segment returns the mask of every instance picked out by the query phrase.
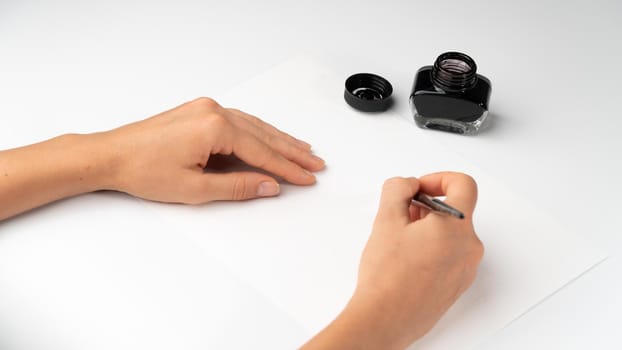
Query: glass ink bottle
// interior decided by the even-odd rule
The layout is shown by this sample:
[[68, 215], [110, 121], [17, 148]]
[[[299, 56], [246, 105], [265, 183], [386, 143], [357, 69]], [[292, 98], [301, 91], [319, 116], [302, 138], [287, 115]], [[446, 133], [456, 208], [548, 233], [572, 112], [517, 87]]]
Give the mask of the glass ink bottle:
[[415, 77], [410, 97], [410, 104], [413, 111], [416, 124], [422, 128], [439, 130], [463, 134], [476, 134], [483, 127], [488, 116], [488, 108], [491, 89], [490, 79], [476, 73], [477, 67], [473, 59], [467, 55], [459, 52], [447, 52], [439, 55], [433, 66], [425, 66], [418, 70]]

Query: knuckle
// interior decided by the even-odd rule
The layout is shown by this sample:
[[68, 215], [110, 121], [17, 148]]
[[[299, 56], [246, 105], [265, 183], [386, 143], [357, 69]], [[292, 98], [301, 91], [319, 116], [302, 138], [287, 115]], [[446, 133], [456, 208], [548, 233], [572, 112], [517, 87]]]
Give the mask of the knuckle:
[[465, 181], [470, 183], [473, 187], [477, 187], [477, 183], [475, 179], [471, 176], [467, 174], [463, 174], [464, 178]]
[[270, 151], [266, 152], [261, 152], [263, 153], [257, 155], [256, 158], [257, 166], [262, 169], [264, 169], [274, 160], [275, 156], [272, 152], [273, 151]]
[[241, 200], [247, 198], [248, 185], [244, 177], [239, 175], [236, 175], [233, 180], [233, 183], [231, 197], [234, 200]]
[[[190, 132], [196, 140], [197, 144], [204, 145], [204, 147], [214, 146], [213, 143], [218, 141], [224, 135], [230, 135], [230, 121], [228, 121], [226, 117], [218, 113], [211, 112], [211, 113], [196, 115], [193, 121]], [[207, 149], [214, 150], [211, 148], [205, 148]]]
[[458, 172], [454, 174], [459, 177], [461, 181], [473, 188], [477, 188], [477, 183], [475, 179], [470, 175], [464, 173]]
[[218, 130], [224, 128], [228, 126], [230, 122], [227, 117], [220, 113], [209, 113], [203, 118], [206, 122], [205, 124], [208, 129], [216, 129]]
[[479, 263], [483, 257], [485, 250], [484, 246], [481, 240], [476, 237], [473, 241], [472, 248], [472, 254], [475, 259], [475, 263]]
[[248, 120], [252, 123], [256, 125], [264, 125], [265, 123], [259, 118], [252, 115], [247, 115]]
[[386, 179], [383, 185], [383, 188], [386, 188], [395, 186], [399, 186], [403, 184], [403, 183], [407, 180], [401, 177], [391, 177], [393, 178]]
[[270, 134], [266, 134], [264, 133], [262, 138], [264, 142], [265, 143], [270, 146], [273, 147], [277, 144], [278, 140], [274, 135]]
[[280, 149], [281, 147], [281, 152], [286, 158], [291, 159], [296, 159], [299, 161], [300, 159], [304, 160], [306, 156], [310, 156], [310, 154], [308, 155], [304, 153], [299, 151], [296, 147], [291, 144], [290, 143], [281, 141], [281, 144]]
[[260, 119], [239, 109], [235, 108], [230, 108], [231, 111], [239, 115], [244, 119], [254, 124], [261, 121]]
[[214, 99], [207, 97], [200, 97], [191, 102], [193, 105], [203, 111], [210, 111], [215, 109], [219, 107], [219, 105]]

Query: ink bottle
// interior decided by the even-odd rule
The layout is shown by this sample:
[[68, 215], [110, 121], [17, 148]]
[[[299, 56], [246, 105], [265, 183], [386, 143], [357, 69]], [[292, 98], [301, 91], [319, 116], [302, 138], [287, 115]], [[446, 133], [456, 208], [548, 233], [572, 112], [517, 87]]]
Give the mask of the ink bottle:
[[425, 66], [419, 69], [416, 73], [410, 97], [410, 103], [414, 116], [415, 123], [422, 128], [439, 130], [462, 134], [477, 134], [485, 124], [488, 114], [488, 108], [491, 89], [490, 79], [476, 73], [477, 67], [473, 59], [464, 53], [456, 52], [447, 52], [439, 55], [433, 66]]

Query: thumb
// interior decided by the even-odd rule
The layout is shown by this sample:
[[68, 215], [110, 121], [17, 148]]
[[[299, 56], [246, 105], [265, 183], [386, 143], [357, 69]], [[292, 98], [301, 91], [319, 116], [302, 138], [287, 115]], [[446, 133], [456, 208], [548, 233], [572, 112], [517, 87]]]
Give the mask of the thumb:
[[272, 178], [266, 175], [252, 172], [230, 172], [232, 173], [214, 174], [202, 174], [203, 181], [207, 182], [206, 187], [206, 201], [223, 200], [243, 200], [261, 197], [267, 197], [279, 195], [280, 189], [279, 184]]

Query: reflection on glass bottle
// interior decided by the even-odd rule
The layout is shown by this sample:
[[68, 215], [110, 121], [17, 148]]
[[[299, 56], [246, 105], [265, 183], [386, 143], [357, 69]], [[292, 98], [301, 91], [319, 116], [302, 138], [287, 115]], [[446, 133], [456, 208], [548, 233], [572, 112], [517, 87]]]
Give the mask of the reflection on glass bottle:
[[410, 98], [410, 103], [413, 110], [415, 122], [421, 128], [433, 129], [463, 134], [475, 134], [483, 127], [488, 116], [488, 107], [491, 90], [490, 80], [483, 76], [476, 73], [477, 67], [473, 59], [465, 54], [457, 52], [448, 52], [440, 55], [436, 60], [433, 66], [423, 66], [416, 74]]

